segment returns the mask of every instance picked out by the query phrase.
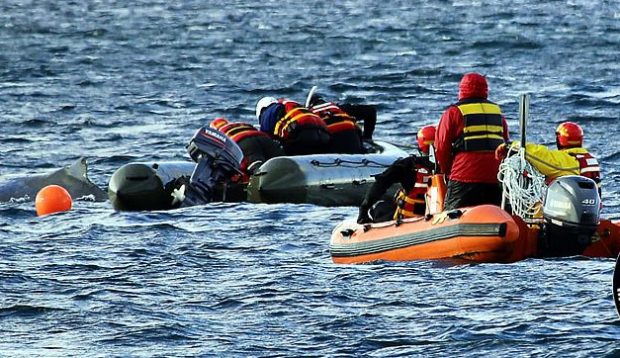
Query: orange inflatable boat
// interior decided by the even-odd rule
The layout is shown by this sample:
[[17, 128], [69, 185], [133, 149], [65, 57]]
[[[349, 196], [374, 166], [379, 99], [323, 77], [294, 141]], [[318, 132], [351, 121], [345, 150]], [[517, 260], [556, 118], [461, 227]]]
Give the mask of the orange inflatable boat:
[[351, 221], [344, 221], [333, 231], [330, 248], [333, 261], [337, 263], [357, 263], [381, 260], [396, 261], [457, 258], [481, 262], [505, 262], [514, 261], [513, 256], [521, 243], [519, 226], [509, 214], [496, 206], [483, 205], [447, 213], [442, 213], [428, 219], [424, 217], [405, 219], [399, 224], [394, 221], [384, 223], [360, 225]]
[[[331, 255], [334, 263], [351, 264], [378, 261], [398, 261], [448, 259], [459, 259], [476, 262], [488, 262], [509, 263], [532, 257], [565, 256], [554, 254], [546, 254], [539, 227], [532, 227], [517, 217], [513, 217], [498, 207], [489, 204], [428, 217], [405, 219], [399, 224], [394, 221], [384, 223], [359, 225], [352, 220], [342, 222], [333, 230], [330, 246]], [[601, 219], [598, 229], [591, 242], [582, 251], [577, 250], [571, 254], [592, 257], [602, 257], [615, 258], [620, 252], [620, 223]]]
[[399, 222], [394, 221], [361, 225], [352, 220], [344, 221], [333, 230], [330, 245], [330, 250], [333, 262], [347, 264], [380, 261], [399, 261], [445, 259], [457, 259], [475, 262], [489, 262], [510, 263], [532, 257], [550, 257], [580, 255], [592, 257], [616, 257], [620, 252], [620, 223], [599, 218], [600, 202], [595, 187], [585, 178], [575, 176], [557, 180], [549, 189], [544, 209], [545, 217], [535, 224], [528, 223], [494, 205], [483, 205], [427, 215], [423, 217], [403, 219]]

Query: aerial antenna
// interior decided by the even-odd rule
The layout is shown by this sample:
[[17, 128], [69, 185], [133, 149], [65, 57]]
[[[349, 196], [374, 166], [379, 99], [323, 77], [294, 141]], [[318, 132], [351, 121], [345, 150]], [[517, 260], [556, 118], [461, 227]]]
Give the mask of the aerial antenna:
[[314, 87], [313, 85], [309, 92], [305, 102], [305, 106], [307, 109], [310, 105], [310, 104], [312, 97], [316, 91], [318, 87], [315, 85]]
[[521, 148], [525, 149], [523, 150], [523, 156], [525, 152], [526, 138], [526, 127], [529, 115], [530, 98], [530, 94], [525, 94], [519, 95], [519, 116], [520, 136], [520, 140]]

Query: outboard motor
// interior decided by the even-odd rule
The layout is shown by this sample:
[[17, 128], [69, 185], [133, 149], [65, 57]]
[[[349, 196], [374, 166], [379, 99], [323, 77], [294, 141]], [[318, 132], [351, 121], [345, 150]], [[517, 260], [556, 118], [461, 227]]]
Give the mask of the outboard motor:
[[184, 176], [188, 179], [196, 165], [189, 161], [178, 161], [176, 162], [136, 162], [125, 164], [113, 173], [108, 186], [109, 200], [116, 211], [167, 210], [172, 209], [172, 191], [178, 187], [177, 179]]
[[572, 175], [558, 178], [548, 187], [543, 209], [544, 229], [539, 249], [542, 256], [569, 256], [581, 254], [588, 245], [592, 242], [592, 238], [598, 228], [601, 207], [599, 193], [595, 182], [591, 179], [581, 176]]
[[173, 205], [178, 203], [183, 206], [189, 206], [205, 204], [212, 200], [214, 189], [217, 183], [227, 181], [235, 174], [240, 173], [240, 165], [243, 158], [243, 153], [237, 144], [224, 134], [208, 126], [204, 126], [197, 131], [190, 141], [186, 148], [191, 157], [197, 164], [188, 182], [182, 183], [179, 187], [173, 191], [174, 200]]

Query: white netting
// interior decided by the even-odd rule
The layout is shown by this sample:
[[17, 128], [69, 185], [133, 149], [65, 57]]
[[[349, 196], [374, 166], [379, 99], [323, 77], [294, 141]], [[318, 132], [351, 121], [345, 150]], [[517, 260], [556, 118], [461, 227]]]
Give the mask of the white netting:
[[523, 151], [525, 149], [511, 149], [518, 152], [506, 158], [500, 165], [498, 176], [499, 181], [503, 183], [503, 194], [509, 201], [513, 213], [527, 221], [540, 216], [541, 207], [547, 187], [544, 176], [533, 167], [525, 158]]

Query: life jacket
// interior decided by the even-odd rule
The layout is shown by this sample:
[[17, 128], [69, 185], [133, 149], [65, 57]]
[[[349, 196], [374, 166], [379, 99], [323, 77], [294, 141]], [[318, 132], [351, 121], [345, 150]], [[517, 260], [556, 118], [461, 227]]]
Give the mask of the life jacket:
[[283, 117], [278, 120], [275, 126], [273, 134], [278, 137], [283, 139], [287, 139], [290, 133], [299, 127], [306, 127], [313, 128], [311, 127], [327, 130], [325, 122], [317, 115], [313, 113], [308, 109], [293, 101], [286, 99], [279, 99], [278, 103], [283, 104], [285, 113]]
[[576, 158], [579, 163], [579, 167], [580, 175], [591, 179], [595, 181], [597, 185], [601, 183], [600, 176], [600, 167], [598, 162], [596, 158], [587, 152], [581, 153], [577, 153], [569, 151], [567, 153]]
[[416, 163], [416, 180], [414, 186], [406, 192], [405, 189], [400, 189], [395, 196], [396, 209], [394, 215], [394, 220], [405, 218], [420, 216], [425, 215], [426, 207], [425, 197], [427, 192], [429, 180], [431, 179], [431, 174], [425, 166]]
[[463, 117], [463, 129], [462, 133], [453, 144], [454, 153], [463, 151], [467, 152], [494, 151], [500, 144], [504, 143], [502, 114], [499, 106], [487, 100], [481, 99], [467, 99], [454, 104], [460, 111]]
[[356, 119], [344, 111], [334, 103], [330, 102], [326, 102], [324, 103], [318, 104], [310, 108], [310, 110], [321, 118], [326, 123], [328, 132], [331, 134], [349, 130], [359, 130], [356, 124]]
[[239, 143], [242, 139], [255, 136], [263, 136], [268, 137], [267, 134], [258, 130], [250, 124], [237, 122], [235, 123], [230, 123], [222, 126], [219, 130], [234, 141], [234, 142]]

